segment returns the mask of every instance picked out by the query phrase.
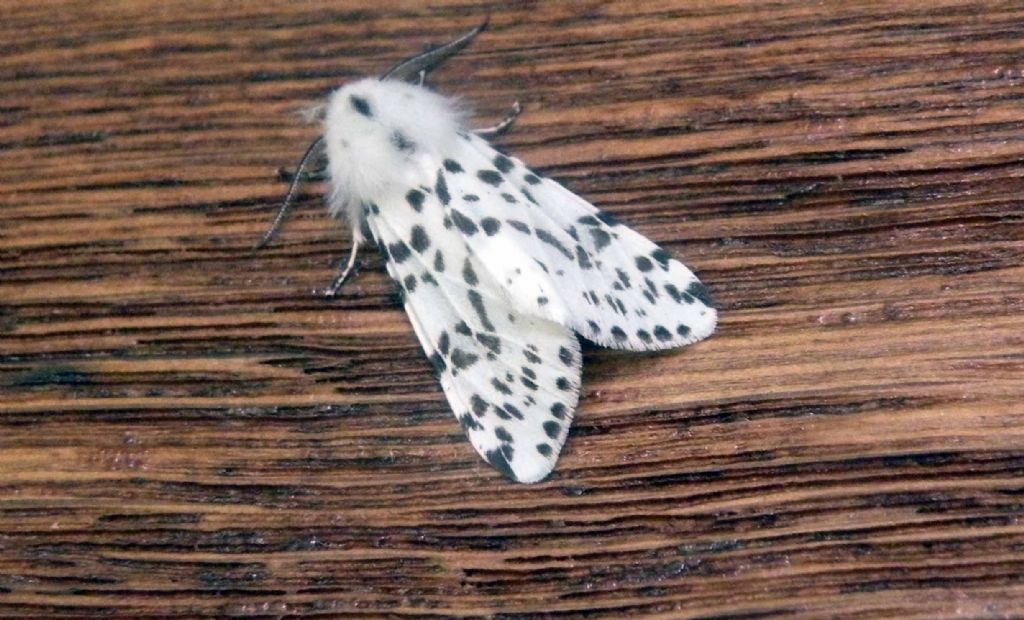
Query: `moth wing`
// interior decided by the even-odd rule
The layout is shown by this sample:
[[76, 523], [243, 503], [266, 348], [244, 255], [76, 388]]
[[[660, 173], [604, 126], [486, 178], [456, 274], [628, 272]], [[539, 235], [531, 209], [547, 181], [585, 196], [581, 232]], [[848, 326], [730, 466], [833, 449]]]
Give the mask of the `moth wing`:
[[708, 293], [691, 270], [641, 234], [614, 220], [554, 181], [532, 173], [520, 160], [500, 154], [483, 139], [466, 134], [438, 174], [438, 182], [448, 199], [447, 207], [475, 257], [507, 292], [516, 307], [567, 326], [600, 345], [619, 349], [644, 350], [672, 348], [698, 341], [712, 334], [718, 318]]
[[452, 224], [432, 191], [422, 188], [390, 199], [384, 207], [369, 204], [365, 220], [387, 260], [387, 271], [403, 292], [405, 309], [427, 357], [435, 367], [446, 398], [474, 448], [489, 463], [511, 479], [521, 482], [536, 482], [548, 475], [554, 466], [567, 435], [578, 400], [581, 363], [579, 343], [572, 331], [557, 323], [521, 311], [493, 279]]

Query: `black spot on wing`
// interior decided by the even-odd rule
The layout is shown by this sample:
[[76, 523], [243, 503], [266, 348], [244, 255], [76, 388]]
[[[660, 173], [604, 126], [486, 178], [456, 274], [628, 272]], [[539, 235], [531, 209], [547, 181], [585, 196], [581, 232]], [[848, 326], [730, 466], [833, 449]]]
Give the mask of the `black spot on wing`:
[[447, 206], [450, 202], [451, 198], [446, 181], [446, 180], [442, 171], [438, 170], [435, 187], [435, 191], [443, 206]]
[[442, 356], [442, 355], [435, 351], [429, 358], [429, 360], [437, 372], [440, 373], [445, 371], [447, 366], [445, 361]]
[[406, 290], [410, 293], [414, 292], [416, 288], [417, 284], [417, 278], [411, 274], [406, 276], [403, 282]]
[[552, 439], [557, 439], [559, 434], [561, 430], [561, 426], [556, 422], [550, 420], [543, 423], [542, 427], [547, 436]]
[[469, 367], [478, 361], [479, 357], [472, 353], [464, 351], [459, 348], [455, 348], [452, 352], [450, 359], [452, 363], [456, 368], [461, 370]]
[[689, 326], [685, 324], [681, 323], [678, 326], [676, 331], [678, 335], [684, 338], [688, 336], [691, 330]]
[[401, 264], [411, 256], [411, 253], [408, 246], [402, 241], [399, 241], [394, 243], [388, 244], [387, 248], [391, 257], [397, 264]]
[[477, 394], [473, 394], [470, 400], [471, 407], [475, 416], [482, 417], [486, 412], [489, 404]]
[[509, 414], [517, 419], [522, 420], [524, 419], [524, 416], [520, 410], [516, 407], [510, 403], [507, 402], [503, 404], [503, 409], [509, 413]]
[[568, 366], [572, 365], [573, 357], [571, 351], [564, 347], [560, 347], [558, 352], [559, 358], [562, 362], [564, 364]]
[[503, 394], [507, 395], [511, 395], [512, 391], [507, 384], [496, 378], [492, 378], [491, 383], [494, 389]]
[[648, 277], [644, 277], [644, 283], [651, 295], [656, 298], [660, 296], [658, 292], [656, 284]]
[[575, 256], [555, 237], [551, 233], [544, 229], [537, 228], [535, 231], [537, 238], [543, 242], [555, 248], [566, 257], [570, 261], [574, 260]]
[[667, 271], [669, 267], [669, 262], [671, 258], [669, 254], [664, 250], [659, 248], [652, 252], [651, 257], [658, 263], [662, 270]]
[[540, 178], [534, 174], [529, 173], [524, 176], [525, 182], [531, 185], [536, 185], [541, 182]]
[[500, 449], [493, 449], [486, 452], [485, 457], [488, 462], [496, 469], [511, 480], [519, 482], [510, 465], [509, 461]]
[[593, 268], [593, 264], [591, 262], [588, 254], [582, 246], [576, 244], [576, 258], [578, 262], [581, 269], [588, 270]]
[[443, 163], [444, 167], [448, 172], [453, 173], [458, 173], [463, 172], [463, 169], [459, 163], [453, 160], [449, 159], [445, 159]]
[[616, 325], [611, 328], [611, 333], [617, 341], [624, 341], [628, 339], [627, 335], [622, 328]]
[[469, 430], [476, 431], [483, 430], [483, 426], [467, 412], [459, 417], [459, 421], [464, 430], [468, 432]]
[[687, 289], [687, 293], [699, 300], [706, 306], [711, 307], [713, 302], [712, 301], [708, 290], [701, 282], [694, 280], [696, 281], [691, 282]]
[[472, 336], [473, 332], [465, 321], [459, 321], [455, 326], [455, 332], [465, 336]]
[[500, 221], [492, 217], [486, 217], [481, 220], [480, 224], [484, 231], [489, 236], [494, 236], [499, 230], [501, 225]]
[[475, 286], [479, 281], [478, 277], [473, 268], [468, 257], [464, 262], [462, 273], [463, 279], [468, 286]]
[[606, 225], [610, 227], [618, 226], [620, 222], [610, 214], [600, 211], [596, 215], [597, 219], [598, 219]]
[[406, 200], [415, 211], [420, 212], [422, 211], [425, 196], [423, 192], [416, 189], [411, 189], [406, 195]]
[[513, 162], [509, 158], [502, 154], [498, 154], [495, 158], [493, 162], [494, 166], [502, 173], [507, 173], [512, 170], [514, 166]]
[[476, 333], [476, 339], [484, 346], [497, 355], [501, 353], [501, 343], [499, 338], [494, 335], [486, 333]]
[[455, 225], [463, 234], [468, 236], [476, 233], [478, 229], [476, 225], [473, 221], [458, 210], [453, 208], [451, 211], [451, 218]]
[[545, 457], [550, 457], [552, 453], [552, 449], [547, 443], [541, 443], [536, 445], [536, 449], [538, 453]]
[[556, 381], [556, 387], [563, 391], [571, 391], [572, 387], [570, 381], [565, 377], [559, 377]]
[[430, 247], [430, 241], [425, 229], [419, 224], [412, 226], [410, 244], [417, 253], [422, 253]]
[[628, 274], [620, 268], [616, 268], [615, 270], [618, 279], [625, 289], [631, 288], [631, 283]]
[[503, 179], [502, 175], [498, 172], [494, 170], [480, 170], [477, 174], [478, 178], [485, 183], [497, 187], [502, 183]]
[[664, 288], [671, 298], [678, 303], [682, 303], [684, 293], [680, 292], [674, 284], [669, 283], [664, 285]]
[[444, 272], [445, 268], [445, 264], [443, 254], [439, 248], [435, 253], [434, 262], [434, 269], [438, 272]]
[[566, 406], [563, 403], [557, 402], [551, 406], [550, 412], [556, 419], [560, 420], [564, 419], [568, 411]]
[[643, 272], [647, 272], [653, 270], [653, 265], [651, 261], [645, 256], [637, 256], [635, 259], [637, 269]]
[[478, 316], [481, 326], [488, 331], [495, 331], [494, 325], [490, 322], [482, 296], [475, 290], [470, 289], [467, 293], [468, 298], [471, 304]]
[[503, 427], [499, 426], [495, 428], [495, 435], [498, 440], [502, 442], [509, 443], [513, 443], [515, 438]]
[[506, 222], [510, 226], [516, 230], [524, 234], [530, 234], [531, 230], [529, 226], [523, 222], [518, 220], [512, 219], [507, 219]]
[[611, 236], [602, 228], [593, 227], [589, 229], [590, 234], [597, 250], [600, 251], [609, 245], [611, 241]]
[[672, 336], [668, 329], [661, 325], [656, 325], [653, 331], [654, 335], [658, 340], [663, 342], [671, 340]]
[[447, 355], [450, 349], [450, 337], [447, 331], [443, 331], [438, 341], [438, 349], [442, 354]]

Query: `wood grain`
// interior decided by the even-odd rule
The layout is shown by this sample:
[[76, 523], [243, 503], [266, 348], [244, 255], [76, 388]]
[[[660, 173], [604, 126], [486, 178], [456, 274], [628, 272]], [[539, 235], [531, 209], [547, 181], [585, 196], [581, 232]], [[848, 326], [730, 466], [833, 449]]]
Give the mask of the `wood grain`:
[[[72, 616], [493, 615], [724, 617], [1020, 617], [1024, 611], [1024, 4], [1006, 1], [662, 2], [284, 2], [6, 2], [0, 11], [0, 615]], [[285, 190], [275, 171], [292, 165], [316, 130], [294, 113], [346, 80], [368, 74], [476, 24], [489, 12], [493, 28], [433, 79], [437, 89], [461, 95], [489, 125], [518, 97], [526, 111], [502, 145], [686, 259], [710, 286], [723, 318], [714, 338], [683, 351], [648, 356], [587, 349], [583, 401], [563, 457], [552, 478], [534, 487], [509, 484], [475, 455], [450, 413], [375, 256], [335, 302], [315, 297], [349, 247], [344, 227], [323, 217], [321, 187], [310, 185], [280, 239], [262, 253], [251, 250]]]

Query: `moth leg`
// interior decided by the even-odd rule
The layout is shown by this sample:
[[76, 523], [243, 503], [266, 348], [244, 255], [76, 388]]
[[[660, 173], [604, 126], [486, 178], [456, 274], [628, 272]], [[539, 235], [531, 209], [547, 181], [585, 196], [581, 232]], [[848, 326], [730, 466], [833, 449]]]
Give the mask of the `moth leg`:
[[358, 241], [354, 241], [347, 261], [344, 267], [328, 288], [323, 293], [324, 297], [331, 298], [335, 297], [348, 278], [356, 268], [356, 259], [360, 245]]
[[435, 69], [464, 48], [482, 31], [488, 26], [488, 19], [483, 23], [450, 42], [422, 53], [400, 62], [382, 75], [381, 79], [412, 82], [418, 78], [421, 83], [426, 74]]
[[285, 167], [278, 168], [277, 173], [278, 179], [283, 182], [294, 182], [297, 174], [300, 169], [304, 171], [301, 176], [300, 181], [307, 182], [320, 182], [328, 180], [327, 174], [328, 166], [328, 162], [325, 149], [320, 147], [313, 152], [310, 159], [306, 162], [306, 166], [298, 167], [293, 171]]
[[520, 104], [517, 100], [513, 102], [511, 111], [499, 122], [493, 125], [475, 130], [474, 133], [483, 138], [492, 138], [501, 135], [507, 131], [523, 111]]
[[[316, 167], [304, 172], [300, 179], [305, 182], [323, 182], [329, 179], [326, 161], [320, 161]], [[282, 167], [277, 170], [278, 179], [283, 182], [291, 182], [297, 177], [294, 171]]]
[[271, 241], [286, 217], [297, 192], [300, 182], [304, 177], [303, 173], [310, 160], [322, 153], [323, 147], [323, 136], [318, 136], [308, 147], [297, 167], [281, 206], [271, 224], [254, 248], [258, 250]]

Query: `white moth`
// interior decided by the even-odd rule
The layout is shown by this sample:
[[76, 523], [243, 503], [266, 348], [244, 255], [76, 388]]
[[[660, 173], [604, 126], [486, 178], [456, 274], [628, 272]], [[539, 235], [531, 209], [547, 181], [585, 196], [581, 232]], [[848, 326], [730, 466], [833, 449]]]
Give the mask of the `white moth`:
[[485, 27], [486, 23], [451, 42], [399, 64], [379, 79], [363, 79], [334, 91], [323, 111], [324, 134], [308, 148], [279, 214], [259, 245], [269, 242], [283, 219], [308, 160], [325, 151], [331, 191], [328, 210], [332, 216], [344, 216], [351, 225], [354, 239], [348, 264], [327, 292], [335, 295], [354, 265], [357, 248], [372, 237], [386, 258], [387, 271], [403, 293], [405, 310], [453, 411], [477, 452], [509, 478], [524, 483], [540, 481], [552, 471], [567, 435], [579, 397], [581, 362], [578, 334], [602, 346], [637, 351], [665, 349], [697, 342], [713, 333], [717, 318], [706, 289], [690, 270], [646, 238], [611, 218], [557, 183], [530, 171], [520, 160], [499, 153], [483, 138], [506, 129], [519, 109], [494, 128], [474, 132], [466, 128], [466, 116], [456, 103], [422, 86], [425, 75], [468, 44]]

